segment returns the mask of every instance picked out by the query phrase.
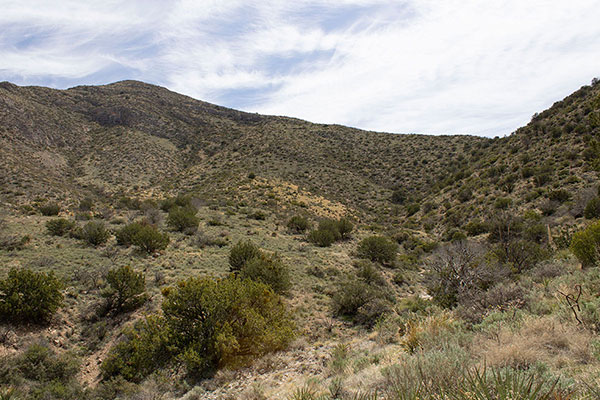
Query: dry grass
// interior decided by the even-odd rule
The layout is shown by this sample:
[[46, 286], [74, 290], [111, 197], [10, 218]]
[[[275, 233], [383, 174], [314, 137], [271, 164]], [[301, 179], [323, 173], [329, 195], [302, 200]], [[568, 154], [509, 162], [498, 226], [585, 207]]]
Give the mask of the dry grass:
[[501, 328], [494, 338], [485, 338], [475, 345], [474, 352], [480, 356], [483, 362], [492, 367], [511, 367], [521, 369], [527, 369], [541, 362], [553, 367], [558, 370], [572, 368], [588, 364], [594, 361], [591, 351], [591, 343], [594, 338], [593, 334], [573, 324], [562, 323], [553, 317], [526, 317], [517, 328], [513, 328], [509, 326]]

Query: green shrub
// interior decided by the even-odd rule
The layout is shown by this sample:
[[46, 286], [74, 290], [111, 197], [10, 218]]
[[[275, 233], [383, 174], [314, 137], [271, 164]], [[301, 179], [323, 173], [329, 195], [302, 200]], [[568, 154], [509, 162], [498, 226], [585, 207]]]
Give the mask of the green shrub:
[[163, 291], [164, 299], [162, 307], [164, 317], [150, 317], [125, 332], [125, 340], [113, 347], [102, 366], [104, 378], [120, 375], [129, 380], [139, 381], [159, 367], [168, 364], [183, 364], [189, 374], [201, 377], [213, 373], [217, 369], [223, 367], [233, 368], [245, 365], [258, 356], [285, 348], [293, 338], [294, 326], [282, 300], [269, 287], [261, 283], [230, 276], [225, 279], [191, 278]]
[[231, 248], [229, 256], [230, 271], [234, 272], [239, 271], [251, 260], [259, 257], [263, 254], [259, 247], [249, 240], [243, 241], [241, 240], [237, 243]]
[[329, 230], [324, 230], [318, 229], [310, 232], [308, 236], [308, 241], [320, 247], [328, 247], [332, 245], [336, 240], [335, 236], [333, 232]]
[[548, 193], [548, 197], [550, 200], [560, 202], [558, 203], [563, 203], [570, 200], [571, 196], [570, 192], [564, 189], [558, 189], [560, 190], [555, 190], [551, 191]]
[[337, 221], [337, 227], [338, 231], [340, 234], [342, 239], [346, 239], [353, 230], [354, 226], [350, 220], [346, 218], [342, 218]]
[[319, 222], [318, 229], [320, 231], [329, 231], [333, 236], [335, 241], [342, 239], [342, 235], [339, 228], [339, 221], [332, 219], [324, 219]]
[[467, 232], [468, 236], [476, 236], [487, 232], [489, 228], [488, 228], [487, 224], [482, 221], [478, 219], [473, 219], [475, 220], [472, 220], [464, 226], [464, 230]]
[[587, 203], [585, 208], [584, 211], [584, 217], [587, 219], [595, 219], [600, 218], [600, 197], [594, 197]]
[[371, 266], [362, 266], [359, 270], [356, 276], [349, 275], [339, 281], [332, 297], [332, 307], [335, 315], [349, 317], [353, 322], [368, 326], [373, 326], [381, 316], [385, 314], [391, 310], [391, 303], [393, 297], [383, 277]]
[[84, 225], [80, 233], [82, 239], [86, 241], [90, 244], [94, 246], [98, 246], [106, 243], [110, 236], [110, 232], [106, 228], [104, 223], [100, 221], [91, 221]]
[[307, 218], [303, 216], [297, 215], [295, 215], [288, 221], [287, 226], [290, 231], [297, 233], [303, 233], [308, 229], [309, 229], [311, 224]]
[[240, 275], [241, 279], [249, 279], [267, 284], [277, 293], [285, 293], [291, 288], [291, 281], [289, 267], [283, 263], [277, 255], [267, 255], [263, 254], [250, 260], [241, 268]]
[[395, 260], [398, 249], [398, 245], [387, 237], [381, 236], [372, 236], [364, 239], [358, 244], [357, 254], [360, 258], [364, 258], [376, 262], [387, 264], [391, 263]]
[[137, 222], [133, 222], [124, 226], [115, 233], [116, 240], [119, 245], [127, 247], [131, 246], [134, 242], [134, 238], [142, 228], [142, 223]]
[[494, 203], [494, 207], [497, 209], [507, 209], [512, 203], [512, 199], [510, 198], [500, 197], [496, 199]]
[[191, 234], [197, 231], [199, 222], [199, 219], [196, 215], [196, 209], [192, 207], [184, 207], [176, 206], [170, 209], [167, 219], [167, 225], [173, 229], [177, 231], [183, 232], [187, 234]]
[[68, 220], [64, 218], [59, 218], [51, 220], [46, 222], [46, 227], [49, 233], [54, 236], [63, 236], [70, 232], [75, 226], [75, 222]]
[[58, 215], [61, 209], [60, 205], [59, 205], [55, 203], [48, 203], [39, 207], [39, 210], [43, 216], [54, 216]]
[[124, 266], [112, 269], [108, 272], [106, 279], [109, 287], [103, 291], [102, 295], [108, 300], [111, 308], [118, 312], [129, 311], [135, 309], [143, 304], [147, 299], [145, 292], [145, 278], [143, 273], [134, 271], [129, 265]]
[[94, 206], [94, 200], [88, 197], [80, 201], [79, 206], [79, 210], [82, 211], [90, 211], [92, 210]]
[[164, 250], [168, 245], [170, 241], [169, 237], [166, 233], [162, 233], [153, 226], [145, 223], [134, 222], [125, 226], [116, 232], [117, 243], [124, 246], [136, 245], [143, 251], [149, 253], [154, 253], [155, 251]]
[[409, 217], [417, 213], [420, 209], [420, 205], [417, 203], [413, 203], [406, 206], [406, 215]]
[[572, 237], [570, 247], [571, 252], [573, 253], [582, 264], [583, 268], [595, 265], [598, 261], [598, 248], [600, 245], [600, 221], [597, 221], [581, 231], [575, 233]]
[[191, 200], [190, 196], [183, 195], [179, 195], [176, 197], [170, 197], [166, 199], [161, 202], [160, 207], [163, 211], [168, 212], [173, 208], [176, 207], [188, 208], [192, 207]]
[[0, 249], [8, 251], [23, 250], [27, 244], [31, 241], [31, 237], [29, 235], [25, 235], [21, 237], [17, 236], [0, 236]]
[[43, 323], [47, 322], [63, 303], [63, 296], [61, 292], [62, 285], [52, 272], [48, 274], [44, 273], [37, 273], [27, 269], [20, 269], [12, 268], [9, 272], [7, 278], [0, 280], [0, 320], [36, 323]]
[[141, 226], [137, 233], [133, 236], [133, 244], [139, 247], [139, 249], [149, 254], [166, 249], [170, 241], [169, 237], [167, 233], [162, 233], [155, 228], [154, 226], [145, 224]]

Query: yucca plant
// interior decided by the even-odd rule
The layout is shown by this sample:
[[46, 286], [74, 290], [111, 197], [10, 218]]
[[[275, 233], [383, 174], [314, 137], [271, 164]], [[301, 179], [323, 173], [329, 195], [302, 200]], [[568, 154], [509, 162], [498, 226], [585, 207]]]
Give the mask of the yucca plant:
[[503, 370], [495, 369], [488, 370], [485, 366], [481, 369], [474, 369], [466, 373], [464, 377], [464, 381], [456, 393], [451, 394], [450, 398], [457, 400], [555, 400], [555, 390], [558, 380], [553, 383], [539, 376], [529, 373], [508, 368]]

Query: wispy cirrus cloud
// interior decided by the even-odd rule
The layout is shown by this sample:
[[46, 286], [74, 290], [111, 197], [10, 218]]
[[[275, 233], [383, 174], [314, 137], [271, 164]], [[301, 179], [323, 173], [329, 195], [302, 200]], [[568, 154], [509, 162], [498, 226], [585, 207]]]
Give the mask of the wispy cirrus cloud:
[[397, 132], [467, 133], [491, 136], [507, 134], [528, 121], [529, 117], [600, 74], [600, 0], [546, 1], [497, 0], [486, 2], [475, 0], [408, 0], [395, 2], [371, 0], [226, 1], [107, 1], [95, 4], [73, 0], [20, 2], [3, 0], [0, 16], [0, 79], [23, 84], [39, 84], [62, 88], [78, 84], [101, 84], [123, 79], [137, 79], [158, 84], [200, 99], [250, 111], [299, 117], [317, 122], [338, 123], [367, 129]]

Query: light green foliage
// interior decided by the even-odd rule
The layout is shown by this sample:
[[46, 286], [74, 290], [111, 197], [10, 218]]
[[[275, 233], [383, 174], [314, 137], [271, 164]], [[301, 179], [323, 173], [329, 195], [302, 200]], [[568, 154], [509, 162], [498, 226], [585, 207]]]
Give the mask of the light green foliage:
[[102, 294], [109, 301], [112, 308], [119, 312], [132, 310], [140, 306], [146, 301], [147, 297], [145, 293], [145, 278], [143, 273], [134, 271], [129, 265], [124, 266], [112, 269], [108, 272], [106, 280], [109, 286]]
[[336, 241], [334, 233], [328, 230], [322, 230], [318, 229], [310, 232], [308, 236], [308, 241], [321, 247], [328, 247], [332, 245]]
[[20, 269], [12, 268], [5, 279], [0, 280], [0, 320], [33, 323], [46, 323], [63, 303], [63, 296], [61, 292], [62, 285], [52, 272], [48, 274], [44, 273], [37, 273], [27, 269]]
[[358, 256], [376, 262], [387, 264], [391, 263], [395, 260], [398, 249], [398, 245], [387, 237], [381, 236], [372, 236], [364, 239], [360, 242], [357, 251]]

